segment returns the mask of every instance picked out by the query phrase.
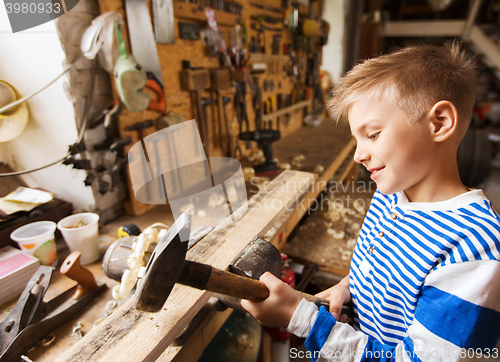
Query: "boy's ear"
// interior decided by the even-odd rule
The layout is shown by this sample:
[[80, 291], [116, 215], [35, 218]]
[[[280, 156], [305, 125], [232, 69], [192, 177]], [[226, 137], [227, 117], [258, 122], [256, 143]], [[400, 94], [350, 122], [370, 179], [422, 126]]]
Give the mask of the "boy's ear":
[[438, 101], [432, 108], [429, 112], [430, 124], [431, 128], [432, 136], [435, 142], [442, 142], [446, 140], [454, 134], [457, 128], [458, 120], [458, 113], [456, 108], [452, 102], [446, 101]]

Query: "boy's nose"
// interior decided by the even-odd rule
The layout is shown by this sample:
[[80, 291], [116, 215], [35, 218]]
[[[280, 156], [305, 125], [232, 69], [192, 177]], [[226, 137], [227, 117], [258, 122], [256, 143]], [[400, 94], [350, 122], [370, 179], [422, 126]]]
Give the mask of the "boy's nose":
[[354, 161], [361, 164], [368, 160], [369, 160], [369, 154], [361, 147], [357, 143], [356, 148], [354, 155]]

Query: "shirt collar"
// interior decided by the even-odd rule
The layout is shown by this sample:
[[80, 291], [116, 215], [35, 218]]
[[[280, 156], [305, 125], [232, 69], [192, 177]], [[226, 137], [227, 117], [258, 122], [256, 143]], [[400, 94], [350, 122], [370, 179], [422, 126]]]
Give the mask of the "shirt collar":
[[481, 189], [475, 189], [450, 199], [437, 202], [410, 202], [403, 190], [397, 193], [397, 206], [405, 210], [435, 211], [443, 211], [457, 209], [473, 203], [481, 203], [487, 199]]

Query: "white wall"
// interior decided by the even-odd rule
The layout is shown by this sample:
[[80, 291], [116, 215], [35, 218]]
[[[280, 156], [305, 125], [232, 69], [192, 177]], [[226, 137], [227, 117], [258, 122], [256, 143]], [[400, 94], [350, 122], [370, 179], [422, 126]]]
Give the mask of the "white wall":
[[343, 60], [343, 47], [344, 25], [345, 0], [324, 0], [324, 8], [323, 19], [329, 23], [330, 27], [330, 31], [327, 44], [323, 48], [323, 55], [321, 68], [329, 72], [334, 82], [338, 81], [341, 75]]
[[[65, 75], [54, 84], [28, 101], [30, 116], [28, 123], [21, 135], [11, 141], [0, 143], [0, 161], [7, 163], [16, 171], [25, 170], [38, 167], [57, 160], [65, 156], [69, 146], [78, 139], [73, 106], [64, 91], [64, 83], [68, 81]], [[0, 78], [15, 86], [23, 96], [33, 93], [47, 84], [63, 71], [63, 63], [65, 56], [53, 21], [48, 22], [37, 27], [13, 34], [10, 27], [7, 14], [3, 2], [0, 3]], [[31, 187], [42, 187], [73, 203], [75, 207], [89, 210], [93, 209], [95, 202], [91, 189], [82, 183], [86, 176], [83, 170], [74, 170], [69, 166], [57, 165], [23, 176], [24, 181]]]

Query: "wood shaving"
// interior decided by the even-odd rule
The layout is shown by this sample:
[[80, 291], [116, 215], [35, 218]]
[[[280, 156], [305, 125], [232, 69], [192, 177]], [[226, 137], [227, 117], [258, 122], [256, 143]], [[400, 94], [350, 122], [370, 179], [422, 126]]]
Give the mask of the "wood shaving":
[[305, 160], [305, 156], [301, 154], [294, 156], [291, 163], [291, 166], [295, 168], [299, 168], [303, 166], [303, 161]]
[[287, 170], [291, 169], [291, 167], [290, 163], [283, 162], [285, 163], [279, 163], [278, 166], [280, 169]]
[[246, 182], [250, 182], [250, 181], [255, 175], [255, 169], [251, 167], [244, 167], [242, 170], [244, 178]]
[[322, 174], [323, 173], [325, 169], [322, 165], [319, 164], [315, 166], [313, 172], [318, 174]]
[[365, 204], [364, 200], [358, 199], [354, 201], [354, 205], [353, 205], [355, 210], [359, 213], [363, 215], [366, 214], [365, 205]]
[[266, 159], [262, 150], [259, 149], [259, 150], [253, 153], [248, 157], [248, 161], [252, 163], [253, 164], [260, 164], [265, 162], [266, 160]]
[[329, 228], [328, 227], [327, 232], [328, 234], [332, 235], [332, 237], [339, 240], [344, 238], [345, 236], [345, 232], [342, 230], [337, 230]]
[[209, 196], [208, 205], [211, 208], [215, 208], [225, 203], [225, 197], [222, 195], [217, 193], [213, 193]]
[[354, 247], [356, 244], [357, 240], [353, 238], [352, 238], [348, 240], [347, 243], [347, 247], [351, 248], [355, 248]]
[[183, 213], [187, 213], [192, 215], [194, 212], [195, 206], [192, 202], [181, 207], [180, 211]]
[[352, 252], [350, 251], [344, 251], [341, 256], [342, 260], [347, 261], [351, 259]]

